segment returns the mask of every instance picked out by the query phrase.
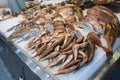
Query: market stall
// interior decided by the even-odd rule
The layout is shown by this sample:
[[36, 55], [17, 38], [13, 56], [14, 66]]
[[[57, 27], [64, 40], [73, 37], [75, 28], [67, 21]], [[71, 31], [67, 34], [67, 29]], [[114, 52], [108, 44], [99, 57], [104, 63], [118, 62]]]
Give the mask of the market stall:
[[[120, 41], [118, 37], [119, 33], [119, 24], [120, 14], [115, 14], [108, 9], [104, 7], [100, 6], [94, 6], [94, 7], [83, 10], [80, 6], [74, 5], [76, 3], [72, 2], [68, 3], [69, 2], [64, 2], [60, 3], [44, 5], [45, 3], [44, 4], [36, 2], [27, 2], [26, 5], [27, 9], [25, 11], [21, 11], [18, 15], [17, 17], [13, 17], [6, 20], [0, 22], [0, 31], [1, 45], [3, 45], [4, 52], [1, 55], [2, 58], [15, 79], [36, 80], [80, 80], [97, 79], [101, 79], [103, 75], [111, 65], [113, 65], [115, 62], [119, 57], [119, 48], [120, 44], [118, 42]], [[96, 16], [94, 11], [96, 10], [97, 14]], [[108, 15], [105, 20], [105, 15]], [[106, 32], [106, 29], [107, 29], [108, 32]], [[114, 53], [112, 56], [112, 52]], [[108, 20], [111, 19], [111, 21]], [[82, 4], [81, 5], [83, 8]]]

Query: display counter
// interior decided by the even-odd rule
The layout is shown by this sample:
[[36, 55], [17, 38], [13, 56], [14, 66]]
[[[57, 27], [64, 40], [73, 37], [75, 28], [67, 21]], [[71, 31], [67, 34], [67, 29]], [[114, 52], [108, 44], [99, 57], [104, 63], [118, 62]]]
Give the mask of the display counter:
[[[45, 64], [43, 62], [43, 64], [38, 61], [37, 62], [37, 58], [31, 58], [31, 52], [26, 50], [25, 47], [28, 42], [29, 41], [10, 41], [6, 38], [13, 32], [12, 30], [15, 26], [19, 24], [25, 19], [22, 18], [24, 17], [20, 15], [20, 16], [8, 19], [0, 22], [0, 48], [2, 52], [0, 52], [0, 56], [3, 60], [6, 65], [6, 66], [10, 72], [12, 76], [15, 80], [50, 80], [85, 80], [101, 80], [106, 72], [108, 71], [110, 67], [114, 65], [119, 58], [120, 56], [120, 45], [119, 41], [120, 41], [119, 37], [114, 45], [113, 50], [114, 51], [113, 58], [109, 60], [108, 60], [106, 56], [105, 51], [102, 50], [104, 49], [98, 48], [95, 50], [95, 54], [93, 59], [90, 63], [85, 66], [82, 67], [76, 71], [69, 74], [65, 74], [60, 76], [54, 77], [51, 74], [52, 70], [54, 73], [54, 69], [48, 70], [44, 70], [44, 69], [40, 67]], [[119, 17], [120, 17], [119, 14], [115, 14]], [[7, 30], [11, 30], [10, 32]]]

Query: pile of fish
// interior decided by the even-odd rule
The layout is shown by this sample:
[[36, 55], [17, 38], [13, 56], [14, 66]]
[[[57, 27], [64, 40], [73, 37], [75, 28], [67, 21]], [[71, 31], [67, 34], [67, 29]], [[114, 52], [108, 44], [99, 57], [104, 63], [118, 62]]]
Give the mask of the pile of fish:
[[[20, 25], [14, 27], [14, 32], [7, 38], [10, 40], [14, 40], [18, 39], [20, 41], [19, 42], [30, 39], [32, 40], [27, 44], [26, 48], [28, 51], [32, 51], [35, 55], [31, 58], [39, 57], [39, 62], [45, 61], [47, 60], [49, 64], [43, 68], [45, 69], [54, 67], [58, 65], [60, 66], [58, 70], [59, 71], [53, 74], [55, 75], [64, 74], [69, 73], [76, 70], [85, 64], [89, 63], [93, 58], [94, 57], [95, 47], [96, 45], [102, 48], [103, 48], [103, 50], [107, 52], [110, 57], [112, 54], [112, 47], [114, 42], [118, 36], [120, 31], [119, 22], [118, 18], [116, 17], [112, 11], [102, 6], [95, 6], [91, 8], [83, 15], [83, 11], [79, 6], [72, 4], [67, 3], [69, 2], [64, 2], [56, 4], [49, 4], [47, 5], [41, 4], [34, 2], [30, 2], [25, 5], [27, 5], [27, 9], [25, 11], [21, 11], [20, 14], [24, 15], [26, 18], [25, 22], [24, 20]], [[108, 45], [108, 47], [104, 47], [100, 39], [101, 36], [104, 36], [107, 41]], [[83, 34], [80, 30], [83, 30], [87, 33]], [[75, 3], [73, 2], [75, 1], [71, 2], [69, 3]], [[103, 17], [108, 16], [105, 18]]]
[[43, 35], [38, 36], [40, 37], [35, 38], [31, 41], [29, 43], [27, 46], [28, 51], [29, 50], [33, 50], [34, 53], [37, 53], [33, 58], [37, 56], [39, 56], [39, 61], [43, 61], [48, 60], [49, 62], [49, 64], [45, 67], [47, 68], [51, 68], [57, 65], [60, 65], [60, 69], [59, 70], [55, 75], [68, 73], [73, 71], [77, 69], [84, 64], [90, 62], [92, 59], [94, 55], [95, 47], [94, 43], [91, 38], [87, 39], [84, 39], [84, 38], [79, 31], [74, 30], [69, 32], [69, 30], [68, 32], [66, 27], [65, 29], [61, 30], [57, 29], [52, 33], [46, 33]]

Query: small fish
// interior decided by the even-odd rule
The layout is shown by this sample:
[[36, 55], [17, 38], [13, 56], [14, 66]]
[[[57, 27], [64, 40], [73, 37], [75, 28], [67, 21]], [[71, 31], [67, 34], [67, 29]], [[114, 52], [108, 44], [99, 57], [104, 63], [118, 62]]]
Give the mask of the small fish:
[[7, 30], [7, 32], [9, 32], [13, 30], [15, 28], [21, 25], [23, 23], [20, 23], [16, 25]]
[[33, 45], [28, 49], [31, 50], [35, 49], [36, 50], [37, 49], [40, 44], [41, 46], [41, 41], [40, 40], [35, 43], [33, 43]]
[[40, 43], [47, 43], [51, 41], [54, 37], [52, 36], [47, 40], [45, 40], [42, 42]]
[[37, 49], [37, 53], [33, 58], [39, 55], [45, 50], [46, 50], [47, 44], [45, 43], [41, 46], [39, 46], [41, 47]]
[[74, 56], [74, 60], [77, 60], [78, 54], [78, 48], [75, 44], [72, 48]]
[[94, 43], [92, 44], [95, 44], [100, 47], [105, 51], [107, 52], [112, 51], [110, 49], [103, 46], [101, 41], [96, 33], [92, 32], [90, 33], [89, 33], [87, 38], [88, 40], [92, 39]]
[[45, 57], [39, 60], [41, 61], [48, 60], [48, 59], [52, 59], [58, 56], [58, 52], [53, 52], [51, 53]]
[[58, 76], [57, 75], [69, 73], [79, 68], [79, 64], [75, 64], [77, 65], [74, 65], [62, 70], [60, 70], [56, 73], [52, 75], [54, 76]]
[[29, 32], [13, 32], [7, 39], [9, 40], [18, 39], [22, 37]]
[[71, 49], [72, 49], [72, 48], [75, 43], [75, 42], [74, 40], [71, 44], [62, 50], [59, 51], [64, 52], [65, 52]]
[[34, 47], [35, 47], [36, 43], [38, 44], [39, 42], [41, 45], [41, 37], [42, 35], [37, 36], [39, 37], [34, 38], [27, 44], [26, 48], [30, 50]]
[[77, 59], [79, 60], [73, 60], [62, 68], [63, 69], [67, 69], [67, 68], [77, 64], [83, 60], [81, 59]]
[[51, 53], [54, 49], [52, 46], [51, 48], [47, 49], [43, 52], [42, 53], [41, 55], [40, 53], [40, 59], [43, 58]]
[[32, 29], [29, 33], [23, 36], [23, 41], [26, 41], [32, 38], [34, 38], [38, 36], [39, 34], [40, 36], [40, 32], [39, 29]]
[[91, 61], [93, 59], [95, 51], [95, 45], [92, 39], [89, 39], [88, 43], [89, 41], [89, 44], [86, 50], [86, 51], [88, 58], [87, 63]]
[[70, 34], [67, 34], [65, 37], [63, 44], [63, 46], [66, 44], [70, 36]]
[[65, 45], [60, 48], [63, 49], [65, 48], [74, 40], [75, 36], [73, 35], [72, 35]]
[[69, 55], [73, 53], [73, 51], [71, 50], [64, 52], [59, 52], [59, 54], [64, 54]]
[[61, 55], [57, 56], [55, 59], [54, 58], [52, 62], [45, 67], [44, 66], [44, 70], [46, 68], [50, 68], [61, 63], [64, 58], [65, 60], [66, 56], [67, 55]]
[[52, 47], [56, 47], [56, 46], [61, 44], [62, 42], [63, 44], [64, 37], [60, 37], [62, 38], [56, 40], [51, 46]]
[[59, 70], [62, 69], [62, 68], [73, 60], [73, 54], [70, 54], [67, 58], [66, 60], [61, 66]]

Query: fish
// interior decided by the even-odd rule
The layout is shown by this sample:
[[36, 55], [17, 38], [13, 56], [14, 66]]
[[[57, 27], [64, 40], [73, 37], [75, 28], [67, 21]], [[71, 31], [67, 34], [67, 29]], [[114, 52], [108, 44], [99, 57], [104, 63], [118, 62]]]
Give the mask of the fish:
[[51, 46], [52, 47], [56, 47], [56, 46], [61, 44], [63, 42], [64, 38], [64, 36], [60, 38], [55, 41]]
[[92, 39], [89, 39], [88, 43], [89, 42], [88, 48], [87, 46], [86, 53], [88, 57], [87, 62], [87, 63], [91, 61], [93, 59], [95, 51], [95, 45]]
[[72, 35], [65, 45], [64, 45], [60, 48], [62, 49], [66, 48], [74, 39], [75, 37], [76, 36]]
[[28, 49], [32, 49], [32, 47], [34, 47], [37, 42], [40, 41], [42, 40], [40, 40], [41, 36], [37, 36], [39, 37], [34, 38], [27, 44], [26, 48]]
[[78, 55], [78, 51], [79, 49], [75, 44], [72, 48], [74, 56], [74, 60], [77, 60]]
[[70, 36], [70, 34], [67, 34], [65, 37], [63, 44], [63, 46], [66, 44]]
[[44, 51], [46, 50], [47, 44], [45, 43], [41, 46], [39, 46], [41, 47], [36, 50], [37, 52], [38, 53], [34, 56], [33, 57], [33, 58], [39, 55]]
[[35, 50], [41, 45], [41, 41], [40, 40], [38, 41], [32, 45], [29, 49], [30, 50], [36, 49]]
[[83, 36], [79, 38], [76, 40], [75, 38], [74, 40], [71, 44], [62, 50], [61, 49], [61, 53], [63, 51], [67, 51], [71, 49], [73, 49], [71, 48], [75, 45], [73, 44], [77, 44], [83, 41], [84, 37]]
[[47, 40], [45, 40], [40, 43], [47, 43], [51, 41], [54, 37], [52, 36]]
[[6, 39], [10, 40], [17, 39], [22, 37], [29, 32], [25, 31], [27, 32], [23, 32], [19, 31], [20, 32], [14, 32]]
[[63, 69], [65, 69], [72, 66], [77, 64], [83, 60], [81, 59], [76, 59], [78, 60], [73, 60], [62, 68]]
[[64, 52], [65, 52], [71, 49], [72, 49], [72, 48], [75, 43], [75, 39], [71, 44], [62, 50], [59, 51]]
[[71, 66], [65, 69], [60, 70], [56, 73], [52, 75], [54, 76], [58, 76], [57, 75], [69, 73], [79, 68], [79, 64], [78, 64]]
[[73, 53], [73, 51], [71, 50], [64, 52], [59, 52], [59, 54], [64, 54], [69, 55]]
[[9, 32], [13, 30], [14, 28], [19, 27], [22, 23], [22, 22], [8, 29], [7, 32]]
[[51, 53], [54, 49], [52, 46], [51, 48], [47, 49], [43, 52], [41, 53], [39, 57], [40, 57], [39, 61], [42, 57], [43, 58]]
[[62, 68], [73, 60], [73, 54], [70, 54], [65, 61], [61, 66], [59, 70], [62, 69]]
[[44, 69], [53, 67], [61, 63], [64, 58], [65, 60], [66, 56], [67, 55], [61, 55], [57, 56], [56, 58], [54, 58], [52, 62], [45, 67], [44, 68]]
[[[87, 37], [89, 41], [91, 39], [93, 40], [93, 44], [95, 44], [100, 47], [107, 53], [107, 52], [110, 52], [111, 56], [108, 57], [111, 57], [112, 56], [112, 53], [111, 52], [113, 51], [110, 48], [107, 48], [103, 46], [101, 41], [96, 33], [92, 32], [88, 34], [88, 37]], [[111, 44], [110, 42], [108, 43]], [[110, 41], [110, 40], [109, 40]], [[92, 45], [92, 44], [91, 45]]]
[[42, 61], [52, 59], [58, 56], [58, 52], [53, 52], [51, 53], [45, 57], [39, 60]]

